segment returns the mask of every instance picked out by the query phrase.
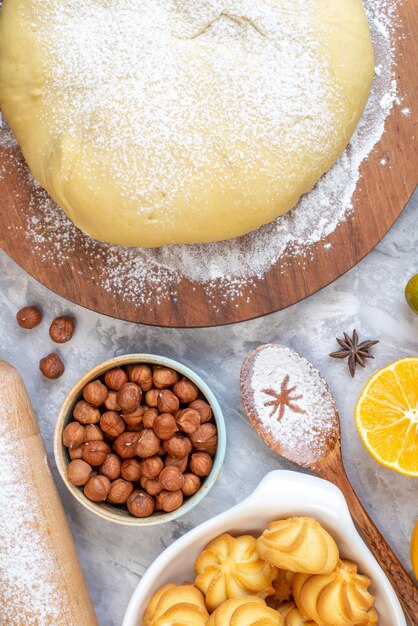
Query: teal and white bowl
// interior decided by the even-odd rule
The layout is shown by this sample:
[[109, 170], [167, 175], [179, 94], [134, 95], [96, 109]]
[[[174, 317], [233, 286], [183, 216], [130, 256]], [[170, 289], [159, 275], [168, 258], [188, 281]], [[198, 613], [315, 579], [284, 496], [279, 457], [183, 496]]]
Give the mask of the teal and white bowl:
[[[188, 367], [172, 359], [161, 356], [149, 354], [130, 354], [113, 358], [93, 368], [81, 377], [68, 394], [61, 408], [55, 429], [54, 442], [54, 455], [58, 470], [65, 484], [73, 496], [86, 508], [103, 519], [116, 523], [136, 527], [147, 527], [161, 525], [175, 520], [189, 512], [202, 501], [213, 486], [217, 479], [224, 461], [226, 446], [226, 431], [223, 415], [219, 404], [215, 396], [204, 380]], [[158, 512], [147, 518], [135, 518], [129, 512], [106, 503], [94, 503], [86, 497], [81, 489], [70, 482], [67, 477], [67, 466], [70, 461], [67, 450], [62, 442], [62, 434], [65, 427], [72, 419], [73, 406], [81, 398], [83, 389], [89, 382], [102, 376], [107, 371], [114, 368], [139, 363], [165, 366], [173, 369], [195, 383], [211, 407], [218, 432], [218, 443], [211, 473], [203, 480], [200, 488], [193, 496], [188, 498], [180, 508], [170, 513]]]

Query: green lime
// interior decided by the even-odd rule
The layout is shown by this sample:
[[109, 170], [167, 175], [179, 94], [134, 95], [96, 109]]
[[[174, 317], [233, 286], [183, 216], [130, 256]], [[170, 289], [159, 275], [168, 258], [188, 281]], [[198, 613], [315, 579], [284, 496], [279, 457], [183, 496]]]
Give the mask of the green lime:
[[405, 292], [406, 299], [409, 305], [414, 312], [418, 314], [418, 274], [415, 274], [409, 281], [406, 287]]

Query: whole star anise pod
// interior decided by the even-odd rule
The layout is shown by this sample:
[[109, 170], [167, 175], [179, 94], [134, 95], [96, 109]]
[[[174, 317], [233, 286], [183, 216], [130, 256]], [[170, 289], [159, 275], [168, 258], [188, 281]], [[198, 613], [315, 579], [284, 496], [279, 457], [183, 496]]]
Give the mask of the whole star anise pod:
[[354, 377], [357, 365], [359, 365], [364, 368], [365, 367], [366, 359], [372, 359], [375, 357], [369, 353], [370, 348], [380, 342], [376, 340], [369, 340], [359, 343], [359, 339], [357, 331], [355, 329], [351, 339], [344, 331], [344, 339], [335, 338], [342, 350], [335, 352], [329, 354], [332, 358], [343, 359], [348, 357], [348, 365], [351, 376]]

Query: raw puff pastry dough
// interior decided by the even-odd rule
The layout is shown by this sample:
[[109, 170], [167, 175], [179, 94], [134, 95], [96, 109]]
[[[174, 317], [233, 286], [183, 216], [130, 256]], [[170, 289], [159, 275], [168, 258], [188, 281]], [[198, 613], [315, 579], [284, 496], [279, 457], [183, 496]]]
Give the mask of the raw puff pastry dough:
[[0, 21], [0, 106], [17, 139], [32, 173], [79, 228], [97, 239], [124, 245], [149, 247], [175, 243], [197, 243], [221, 240], [248, 233], [290, 210], [341, 155], [358, 123], [371, 89], [374, 61], [368, 25], [361, 0], [209, 0], [205, 2], [186, 0], [4, 0]]

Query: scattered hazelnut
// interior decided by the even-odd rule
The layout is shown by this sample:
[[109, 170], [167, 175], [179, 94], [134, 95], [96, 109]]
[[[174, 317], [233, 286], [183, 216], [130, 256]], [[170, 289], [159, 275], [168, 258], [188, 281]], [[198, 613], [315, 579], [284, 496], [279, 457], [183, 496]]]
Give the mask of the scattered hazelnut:
[[171, 512], [181, 507], [183, 503], [183, 494], [181, 490], [175, 491], [171, 491], [164, 490], [160, 494], [156, 495], [156, 508], [163, 511], [167, 512]]
[[38, 307], [34, 306], [28, 306], [23, 308], [16, 314], [16, 318], [19, 326], [25, 329], [32, 329], [40, 323], [42, 319], [42, 312]]
[[82, 399], [75, 404], [73, 411], [73, 418], [82, 424], [93, 424], [99, 422], [100, 418], [100, 411]]
[[140, 406], [133, 412], [127, 412], [123, 413], [122, 417], [129, 429], [134, 429], [141, 425], [145, 411], [144, 407]]
[[107, 496], [107, 501], [112, 504], [121, 504], [126, 503], [133, 491], [133, 486], [131, 482], [124, 480], [119, 478], [112, 483], [109, 492]]
[[153, 456], [143, 460], [141, 464], [141, 476], [147, 479], [156, 479], [160, 474], [164, 467], [164, 464], [161, 458], [157, 456]]
[[146, 410], [143, 416], [142, 425], [143, 423], [144, 428], [153, 428], [153, 425], [156, 418], [159, 414], [158, 410], [155, 408], [151, 408], [147, 410]]
[[136, 445], [139, 437], [139, 433], [133, 432], [124, 432], [120, 435], [119, 435], [113, 443], [113, 449], [121, 458], [125, 459], [132, 458], [136, 456]]
[[115, 438], [122, 434], [125, 430], [125, 424], [123, 419], [117, 412], [113, 411], [107, 411], [101, 415], [100, 420], [100, 426], [103, 432], [105, 432], [110, 437]]
[[179, 409], [179, 401], [177, 397], [169, 389], [163, 389], [159, 391], [157, 399], [157, 406], [160, 413], [173, 413]]
[[152, 388], [153, 384], [153, 377], [151, 369], [148, 365], [136, 365], [129, 368], [129, 380], [135, 383], [140, 386], [143, 392], [147, 392]]
[[193, 473], [200, 477], [204, 477], [208, 475], [212, 469], [213, 461], [210, 455], [204, 452], [198, 452], [191, 455], [190, 464], [190, 468]]
[[190, 436], [193, 445], [196, 450], [203, 451], [216, 447], [217, 443], [217, 430], [215, 425], [211, 423], [204, 423], [193, 433]]
[[146, 493], [139, 490], [137, 490], [132, 493], [127, 502], [127, 506], [130, 513], [136, 517], [147, 517], [151, 515], [154, 511], [155, 507], [155, 503], [153, 497]]
[[74, 320], [67, 316], [61, 316], [54, 319], [50, 326], [49, 333], [50, 337], [54, 342], [59, 343], [64, 343], [68, 341], [72, 338], [74, 331]]
[[98, 407], [104, 403], [108, 395], [108, 389], [98, 379], [87, 384], [83, 391], [83, 396], [86, 402], [96, 407]]
[[117, 479], [121, 474], [121, 461], [119, 457], [113, 453], [109, 453], [106, 457], [103, 463], [100, 468], [100, 473], [104, 475], [112, 481]]
[[194, 401], [198, 396], [198, 389], [196, 385], [191, 381], [183, 377], [183, 378], [176, 383], [173, 388], [173, 392], [178, 398], [182, 404], [188, 404]]
[[89, 441], [84, 443], [82, 447], [82, 459], [88, 463], [92, 466], [98, 466], [103, 464], [105, 460], [107, 455], [110, 451], [109, 445], [103, 441]]
[[69, 455], [71, 460], [80, 459], [82, 458], [82, 446], [78, 446], [80, 447], [73, 448], [69, 448], [68, 451]]
[[77, 486], [81, 486], [86, 484], [90, 477], [92, 473], [92, 468], [88, 463], [81, 459], [77, 459], [70, 462], [67, 468], [67, 476], [71, 483]]
[[178, 430], [177, 424], [174, 416], [169, 413], [162, 413], [156, 417], [153, 423], [153, 429], [158, 438], [162, 440], [167, 440], [171, 438]]
[[121, 368], [115, 368], [106, 372], [104, 378], [106, 386], [111, 389], [117, 391], [128, 381], [128, 377], [126, 372]]
[[112, 411], [117, 411], [121, 409], [117, 403], [117, 398], [116, 400], [117, 392], [115, 391], [109, 391], [106, 399], [104, 403], [106, 409]]
[[141, 464], [139, 460], [133, 458], [131, 459], [124, 460], [121, 466], [121, 474], [122, 478], [128, 481], [135, 482], [139, 482], [141, 475]]
[[149, 407], [153, 408], [157, 407], [158, 402], [159, 390], [157, 389], [152, 389], [148, 391], [147, 391], [145, 395], [145, 399], [146, 403]]
[[189, 434], [194, 433], [201, 424], [200, 415], [197, 410], [193, 409], [186, 408], [179, 413], [177, 417], [177, 424], [180, 430]]
[[169, 368], [162, 366], [155, 366], [153, 373], [153, 381], [154, 385], [157, 389], [161, 389], [169, 387], [175, 384], [178, 380], [178, 374], [173, 370]]
[[111, 485], [110, 481], [106, 476], [102, 475], [98, 475], [90, 478], [84, 486], [84, 495], [89, 499], [94, 502], [105, 501], [110, 489]]
[[197, 399], [190, 403], [188, 408], [197, 410], [199, 412], [201, 421], [202, 424], [208, 422], [212, 417], [213, 413], [211, 408], [209, 404], [205, 401], [201, 399]]
[[184, 482], [181, 488], [182, 491], [185, 496], [191, 496], [195, 494], [199, 489], [201, 485], [201, 481], [199, 477], [192, 473], [184, 474]]
[[127, 382], [123, 384], [120, 388], [117, 393], [117, 401], [122, 411], [127, 412], [131, 412], [135, 411], [138, 407], [140, 403], [142, 397], [142, 393], [140, 388], [134, 383]]
[[136, 455], [137, 455], [144, 459], [154, 456], [158, 451], [160, 447], [160, 441], [152, 429], [144, 429], [139, 435], [136, 446]]
[[56, 379], [60, 377], [64, 372], [65, 368], [64, 364], [58, 354], [54, 353], [50, 353], [50, 354], [40, 360], [39, 366], [40, 372], [47, 378], [52, 379]]
[[173, 465], [164, 468], [161, 472], [159, 476], [159, 481], [164, 488], [165, 489], [173, 492], [179, 490], [183, 485], [184, 481], [184, 477], [180, 470]]
[[97, 426], [93, 424], [89, 424], [84, 427], [85, 433], [85, 442], [90, 441], [103, 441], [103, 433], [101, 429]]
[[185, 472], [188, 464], [189, 457], [187, 456], [182, 458], [178, 458], [167, 455], [165, 458], [164, 465], [167, 466], [173, 466], [177, 467], [183, 474]]
[[160, 493], [163, 489], [162, 485], [160, 484], [159, 480], [155, 479], [147, 479], [143, 477], [140, 480], [141, 485], [146, 492], [150, 495], [154, 496]]
[[183, 458], [188, 456], [192, 449], [192, 444], [190, 439], [186, 436], [179, 434], [175, 434], [172, 438], [167, 441], [165, 441], [163, 445], [166, 452], [170, 455], [177, 458]]
[[79, 447], [84, 442], [85, 434], [85, 429], [80, 423], [76, 422], [70, 422], [64, 429], [62, 438], [64, 446], [71, 449]]

